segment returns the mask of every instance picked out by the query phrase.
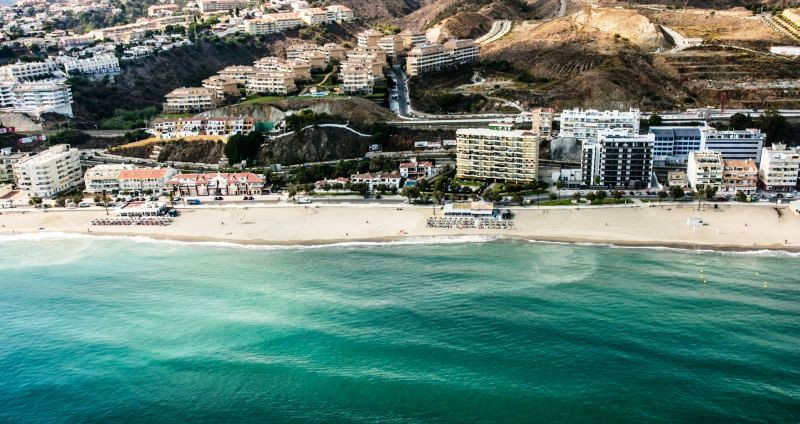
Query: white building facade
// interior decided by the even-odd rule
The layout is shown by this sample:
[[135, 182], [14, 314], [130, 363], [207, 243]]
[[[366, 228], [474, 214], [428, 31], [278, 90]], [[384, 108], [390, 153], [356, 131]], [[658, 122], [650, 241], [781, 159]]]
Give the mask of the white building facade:
[[39, 154], [22, 159], [14, 164], [14, 173], [17, 185], [31, 197], [50, 197], [69, 190], [79, 186], [82, 180], [80, 161], [80, 154], [78, 149], [72, 148], [68, 145], [64, 144], [54, 146]]
[[596, 139], [599, 131], [608, 130], [622, 130], [628, 135], [638, 135], [640, 127], [640, 111], [637, 109], [630, 109], [629, 111], [607, 110], [605, 111], [576, 109], [562, 111], [560, 117], [560, 131], [559, 135], [562, 137], [571, 137], [581, 141]]
[[796, 188], [798, 184], [798, 179], [800, 172], [800, 150], [787, 148], [784, 144], [775, 144], [768, 148], [763, 148], [759, 170], [759, 183], [762, 188], [768, 191], [790, 191]]

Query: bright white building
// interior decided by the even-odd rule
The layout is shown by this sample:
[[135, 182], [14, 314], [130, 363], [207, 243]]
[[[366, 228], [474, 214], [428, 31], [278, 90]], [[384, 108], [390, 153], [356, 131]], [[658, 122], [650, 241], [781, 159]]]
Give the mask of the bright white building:
[[37, 79], [49, 76], [59, 68], [56, 63], [50, 59], [42, 61], [26, 62], [17, 61], [18, 62], [2, 66], [0, 66], [0, 76], [11, 78], [18, 80], [26, 80]]
[[590, 109], [576, 109], [566, 110], [562, 111], [560, 117], [560, 136], [575, 138], [580, 141], [586, 141], [597, 138], [598, 132], [604, 130], [623, 130], [629, 135], [635, 135], [639, 133], [640, 123], [640, 111], [637, 109], [631, 109], [627, 112], [615, 110], [610, 110], [602, 111]]
[[429, 161], [418, 161], [416, 157], [412, 157], [410, 162], [399, 163], [399, 167], [400, 175], [404, 178], [410, 178], [414, 179], [419, 178], [429, 178], [437, 174], [437, 170], [434, 166], [433, 162]]
[[724, 168], [724, 163], [722, 155], [718, 152], [707, 150], [695, 151], [689, 153], [687, 168], [687, 177], [690, 187], [696, 191], [703, 190], [709, 187], [721, 188]]
[[783, 144], [775, 144], [768, 148], [763, 148], [759, 170], [759, 183], [762, 188], [768, 191], [790, 191], [796, 188], [798, 184], [798, 179], [800, 172], [800, 150], [788, 148]]
[[351, 176], [350, 180], [352, 184], [363, 183], [367, 185], [369, 191], [373, 191], [378, 185], [384, 185], [390, 188], [399, 188], [400, 186], [401, 177], [399, 173], [366, 173], [362, 174], [355, 174]]
[[[12, 90], [13, 96], [13, 111], [27, 113], [39, 116], [44, 113], [56, 113], [70, 117], [72, 117], [73, 113], [71, 105], [73, 100], [71, 90], [69, 86], [62, 82], [22, 82], [15, 85]], [[0, 92], [4, 91], [0, 87]]]
[[51, 147], [42, 153], [19, 160], [13, 165], [15, 178], [19, 188], [24, 191], [31, 197], [50, 197], [74, 188], [80, 185], [82, 179], [79, 150], [63, 144]]
[[342, 92], [346, 94], [363, 94], [365, 95], [372, 94], [375, 81], [375, 77], [370, 66], [365, 64], [360, 63], [353, 61], [347, 61], [341, 64], [340, 76], [342, 81], [341, 88]]
[[58, 60], [63, 65], [66, 72], [71, 75], [80, 74], [96, 75], [97, 74], [116, 74], [120, 72], [120, 66], [118, 58], [113, 54], [102, 54], [87, 58], [76, 58], [69, 56], [60, 56]]
[[340, 4], [336, 4], [325, 7], [326, 11], [333, 16], [334, 20], [339, 23], [354, 20], [355, 16], [352, 10], [348, 7]]

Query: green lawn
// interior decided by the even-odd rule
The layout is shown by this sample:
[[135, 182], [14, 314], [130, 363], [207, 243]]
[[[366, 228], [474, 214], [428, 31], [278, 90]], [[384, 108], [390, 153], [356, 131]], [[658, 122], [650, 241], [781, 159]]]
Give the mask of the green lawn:
[[565, 199], [561, 199], [542, 201], [537, 204], [540, 206], [568, 206], [572, 205], [572, 199], [571, 199], [563, 198]]
[[483, 182], [472, 180], [468, 180], [456, 179], [454, 182], [462, 186], [479, 187], [483, 185]]

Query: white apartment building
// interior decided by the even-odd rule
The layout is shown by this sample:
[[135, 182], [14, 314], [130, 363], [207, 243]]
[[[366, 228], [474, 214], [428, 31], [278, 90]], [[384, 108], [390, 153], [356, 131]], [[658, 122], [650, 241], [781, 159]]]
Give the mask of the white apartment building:
[[256, 94], [267, 94], [286, 95], [296, 90], [293, 73], [282, 71], [260, 71], [253, 75], [248, 81], [246, 85], [246, 92], [248, 96]]
[[163, 193], [166, 187], [166, 182], [177, 174], [177, 170], [169, 168], [144, 168], [121, 170], [118, 176], [120, 191], [135, 192], [141, 193], [151, 191], [157, 195]]
[[754, 159], [742, 160], [731, 159], [733, 160], [723, 160], [723, 170], [722, 183], [720, 189], [720, 194], [735, 195], [738, 191], [748, 195], [756, 193], [758, 181], [758, 168]]
[[64, 144], [54, 146], [43, 152], [20, 160], [14, 164], [14, 174], [18, 187], [32, 197], [50, 197], [74, 188], [80, 185], [82, 178], [80, 162], [80, 154], [78, 149], [72, 148], [68, 145]]
[[796, 149], [787, 148], [786, 145], [775, 143], [771, 147], [763, 148], [759, 170], [759, 183], [762, 188], [768, 191], [791, 191], [797, 187], [800, 170], [800, 149]]
[[173, 135], [231, 135], [239, 133], [248, 133], [252, 131], [254, 127], [255, 121], [250, 116], [244, 117], [234, 117], [210, 118], [195, 117], [170, 119], [156, 118], [152, 123], [154, 132], [162, 138], [168, 138]]
[[722, 184], [723, 173], [724, 169], [724, 163], [722, 155], [718, 152], [707, 150], [695, 151], [689, 153], [687, 168], [687, 177], [690, 187], [697, 191], [703, 190], [709, 187], [713, 187], [720, 188]]
[[58, 68], [57, 64], [49, 58], [43, 61], [31, 62], [23, 62], [19, 61], [8, 65], [0, 66], [0, 77], [5, 77], [18, 80], [27, 80], [38, 79], [44, 77], [51, 76]]
[[627, 112], [615, 110], [611, 111], [585, 110], [576, 108], [562, 111], [560, 117], [560, 136], [575, 138], [580, 141], [585, 141], [597, 138], [598, 132], [602, 130], [625, 130], [628, 135], [635, 135], [639, 133], [640, 123], [640, 111], [637, 109], [631, 109]]
[[120, 191], [119, 182], [119, 175], [121, 171], [136, 168], [131, 164], [101, 164], [87, 169], [84, 176], [85, 193], [98, 194], [105, 192], [109, 194]]
[[417, 75], [428, 72], [441, 70], [450, 67], [473, 62], [477, 60], [480, 52], [479, 47], [471, 39], [464, 39], [462, 40], [451, 40], [442, 45], [434, 43], [426, 43], [417, 45], [408, 52], [406, 62], [406, 71], [409, 76]]
[[385, 51], [387, 55], [391, 55], [393, 56], [400, 52], [404, 49], [403, 45], [403, 41], [401, 37], [397, 35], [389, 35], [380, 38], [378, 42], [378, 46]]
[[379, 42], [384, 35], [383, 33], [372, 29], [368, 29], [357, 34], [357, 43], [359, 47], [365, 48], [374, 47], [378, 47]]
[[339, 23], [353, 20], [355, 17], [354, 13], [349, 7], [339, 4], [324, 7], [326, 11], [333, 16], [334, 20]]
[[416, 32], [409, 30], [404, 30], [398, 34], [403, 42], [403, 48], [407, 50], [420, 45], [428, 43], [428, 40], [425, 31]]
[[308, 61], [300, 59], [285, 60], [275, 57], [264, 57], [254, 63], [254, 67], [257, 72], [286, 72], [293, 76], [294, 81], [305, 81], [311, 79], [311, 65]]
[[149, 17], [155, 17], [170, 16], [176, 14], [179, 10], [179, 5], [171, 3], [169, 4], [159, 4], [148, 6], [147, 13]]
[[73, 100], [70, 87], [62, 82], [26, 82], [22, 83], [17, 83], [13, 88], [13, 110], [17, 112], [22, 112], [39, 116], [44, 113], [56, 113], [70, 117], [72, 117], [73, 113], [71, 105]]
[[116, 74], [120, 72], [120, 66], [118, 58], [113, 54], [101, 54], [86, 58], [76, 58], [69, 56], [60, 56], [58, 60], [64, 67], [66, 73], [71, 75], [80, 74], [87, 74], [91, 75], [100, 74]]
[[459, 178], [490, 180], [499, 180], [519, 182], [529, 182], [537, 179], [538, 169], [539, 143], [540, 137], [530, 131], [497, 129], [491, 128], [460, 129], [456, 132], [457, 154], [456, 162], [457, 174]]
[[323, 48], [326, 56], [326, 60], [330, 62], [331, 60], [341, 61], [345, 60], [347, 51], [343, 46], [335, 43], [328, 43], [323, 46]]
[[80, 48], [92, 44], [96, 39], [92, 36], [87, 36], [74, 35], [70, 36], [64, 36], [59, 39], [58, 43], [58, 47], [67, 50], [74, 48]]
[[597, 137], [582, 141], [582, 176], [586, 185], [591, 186], [602, 186], [616, 188], [632, 188], [636, 189], [649, 187], [653, 166], [653, 153], [654, 137], [651, 133], [646, 135], [630, 134], [625, 128], [613, 130], [602, 130], [597, 133]]
[[196, 3], [201, 13], [205, 14], [219, 12], [226, 12], [234, 10], [247, 8], [257, 4], [255, 1], [237, 0], [196, 0]]
[[368, 64], [348, 60], [340, 65], [340, 76], [342, 81], [341, 88], [342, 92], [346, 94], [361, 94], [365, 95], [372, 94], [375, 82], [375, 78], [372, 67]]
[[27, 157], [28, 153], [13, 153], [11, 148], [0, 149], [0, 184], [14, 182], [14, 169], [13, 167], [15, 163]]
[[297, 12], [299, 16], [303, 23], [310, 26], [313, 25], [321, 25], [336, 21], [334, 13], [330, 13], [326, 10], [321, 8], [307, 8], [305, 9], [301, 9]]
[[245, 25], [248, 33], [255, 35], [262, 35], [283, 32], [290, 29], [303, 26], [303, 22], [298, 14], [293, 12], [286, 12], [284, 13], [278, 13], [268, 14], [261, 18], [247, 21]]
[[203, 80], [202, 85], [205, 88], [213, 90], [215, 92], [217, 99], [221, 101], [227, 97], [239, 97], [240, 93], [238, 88], [238, 84], [237, 80], [231, 78], [227, 78], [216, 75]]
[[302, 58], [306, 51], [324, 51], [323, 49], [315, 45], [307, 43], [297, 43], [288, 45], [285, 50], [286, 59], [298, 59]]
[[189, 88], [184, 87], [173, 90], [165, 96], [165, 102], [163, 106], [164, 113], [185, 113], [200, 112], [212, 109], [217, 106], [217, 96], [215, 91], [211, 89], [203, 87], [193, 87]]
[[406, 71], [409, 76], [413, 76], [422, 74], [428, 72], [436, 71], [444, 69], [450, 66], [450, 57], [441, 44], [429, 44], [425, 44], [417, 45], [408, 52], [406, 60]]
[[244, 86], [250, 77], [258, 71], [254, 66], [233, 65], [225, 68], [218, 72], [217, 75], [223, 78], [227, 79], [231, 79], [235, 80], [238, 84]]
[[452, 65], [461, 65], [474, 62], [477, 60], [480, 53], [480, 47], [471, 39], [457, 39], [455, 40], [449, 40], [443, 45], [446, 52], [450, 55], [451, 59]]

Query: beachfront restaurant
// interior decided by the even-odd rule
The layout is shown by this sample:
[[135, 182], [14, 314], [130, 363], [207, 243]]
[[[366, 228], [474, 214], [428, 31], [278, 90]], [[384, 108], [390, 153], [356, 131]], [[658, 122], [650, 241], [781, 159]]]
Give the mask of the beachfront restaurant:
[[162, 216], [167, 213], [168, 207], [166, 202], [130, 202], [114, 210], [114, 215], [122, 217], [153, 217]]
[[493, 203], [481, 201], [474, 202], [465, 202], [447, 203], [442, 207], [443, 216], [456, 217], [486, 218], [499, 219], [510, 219], [511, 215], [510, 211], [506, 210], [501, 210], [495, 207]]

